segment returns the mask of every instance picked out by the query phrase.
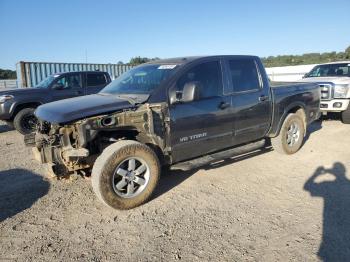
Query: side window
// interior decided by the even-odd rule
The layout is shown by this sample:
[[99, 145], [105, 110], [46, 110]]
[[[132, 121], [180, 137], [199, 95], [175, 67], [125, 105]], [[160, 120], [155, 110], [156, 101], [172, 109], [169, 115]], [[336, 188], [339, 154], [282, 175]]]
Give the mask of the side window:
[[257, 71], [256, 65], [253, 59], [235, 59], [229, 61], [229, 68], [232, 81], [233, 87], [234, 92], [242, 92], [247, 91], [256, 90], [260, 88], [258, 72]]
[[57, 84], [62, 85], [63, 87], [63, 89], [70, 89], [75, 88], [73, 89], [81, 88], [82, 86], [80, 74], [69, 74], [69, 75], [62, 77], [57, 80]]
[[96, 86], [105, 85], [107, 82], [107, 80], [104, 74], [90, 73], [88, 73], [87, 76], [87, 87], [92, 87]]
[[200, 97], [205, 98], [222, 95], [222, 78], [220, 64], [218, 61], [211, 61], [213, 62], [208, 62], [195, 66], [181, 76], [177, 83], [177, 87], [182, 90], [185, 84], [189, 82], [196, 81], [200, 82], [202, 89], [200, 92]]

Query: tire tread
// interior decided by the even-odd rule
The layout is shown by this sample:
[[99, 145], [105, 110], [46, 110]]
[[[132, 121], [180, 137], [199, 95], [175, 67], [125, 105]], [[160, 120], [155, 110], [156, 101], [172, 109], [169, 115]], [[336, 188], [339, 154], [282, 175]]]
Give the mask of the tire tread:
[[34, 113], [35, 109], [36, 108], [24, 108], [18, 112], [14, 118], [13, 124], [15, 129], [20, 133], [24, 135], [27, 134], [29, 133], [27, 131], [22, 128], [21, 124], [21, 120], [24, 115], [30, 113]]
[[[160, 170], [160, 166], [158, 158], [154, 151], [149, 147], [143, 144], [136, 141], [130, 140], [122, 140], [108, 146], [101, 154], [96, 160], [92, 170], [91, 181], [93, 189], [99, 200], [107, 206], [112, 207], [106, 201], [103, 197], [101, 191], [101, 184], [100, 177], [103, 171], [106, 166], [114, 156], [124, 148], [129, 146], [140, 147], [149, 154], [153, 156], [157, 160], [158, 170]], [[135, 207], [144, 203], [151, 197], [151, 194], [142, 199], [141, 203], [134, 205], [120, 207], [120, 209], [129, 209]], [[159, 173], [157, 177], [156, 175], [156, 180], [155, 185], [157, 185], [159, 178]]]
[[350, 124], [350, 104], [347, 109], [341, 113], [341, 119], [344, 124]]

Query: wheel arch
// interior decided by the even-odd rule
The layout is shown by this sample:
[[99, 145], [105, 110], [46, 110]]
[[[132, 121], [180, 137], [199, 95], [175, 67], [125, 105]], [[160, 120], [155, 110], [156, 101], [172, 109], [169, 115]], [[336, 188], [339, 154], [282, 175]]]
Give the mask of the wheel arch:
[[17, 113], [23, 109], [28, 108], [36, 108], [43, 104], [40, 102], [26, 102], [24, 103], [14, 104], [12, 110], [11, 108], [12, 113], [11, 116], [11, 120], [13, 120], [17, 114]]
[[162, 148], [157, 142], [154, 138], [154, 136], [152, 136], [148, 135], [140, 130], [135, 126], [131, 127], [129, 128], [131, 129], [123, 130], [122, 134], [120, 131], [111, 131], [109, 135], [106, 133], [104, 134], [111, 137], [116, 133], [120, 133], [120, 140], [129, 140], [138, 142], [146, 145], [152, 149], [156, 154], [161, 164], [166, 164], [169, 162], [166, 157]]
[[307, 120], [306, 116], [307, 112], [306, 111], [306, 107], [304, 103], [300, 102], [294, 102], [287, 107], [284, 112], [280, 119], [277, 127], [276, 130], [271, 137], [275, 137], [278, 136], [281, 130], [281, 128], [286, 118], [289, 114], [294, 113], [299, 114], [302, 118], [304, 125], [305, 131], [307, 127]]

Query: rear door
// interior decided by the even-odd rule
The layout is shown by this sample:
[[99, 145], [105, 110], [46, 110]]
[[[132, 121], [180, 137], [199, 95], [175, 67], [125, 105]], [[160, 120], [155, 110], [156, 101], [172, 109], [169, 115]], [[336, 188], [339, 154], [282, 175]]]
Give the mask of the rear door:
[[99, 92], [109, 83], [109, 79], [107, 77], [105, 73], [99, 72], [89, 72], [85, 73], [85, 93], [86, 95], [91, 94], [95, 94]]
[[232, 141], [233, 120], [232, 117], [231, 98], [223, 95], [223, 86], [222, 61], [218, 60], [209, 61], [194, 65], [185, 71], [179, 78], [176, 83], [176, 87], [180, 92], [186, 83], [193, 81], [198, 81], [202, 86], [199, 99], [195, 101], [170, 105], [170, 122], [172, 154], [173, 161], [176, 162], [205, 154], [209, 152], [216, 151], [229, 146]]
[[[51, 90], [50, 94], [51, 94], [52, 101], [55, 101], [74, 97], [83, 95], [84, 94], [84, 90], [82, 86], [82, 78], [81, 73], [69, 73], [58, 77], [54, 82], [52, 86], [51, 85]], [[60, 89], [55, 88], [60, 85]]]
[[249, 57], [226, 58], [226, 67], [232, 92], [232, 105], [235, 117], [234, 125], [233, 144], [239, 144], [253, 141], [265, 136], [270, 126], [271, 116], [271, 106], [270, 91], [269, 87], [263, 85], [262, 76], [258, 66], [259, 64], [255, 58]]

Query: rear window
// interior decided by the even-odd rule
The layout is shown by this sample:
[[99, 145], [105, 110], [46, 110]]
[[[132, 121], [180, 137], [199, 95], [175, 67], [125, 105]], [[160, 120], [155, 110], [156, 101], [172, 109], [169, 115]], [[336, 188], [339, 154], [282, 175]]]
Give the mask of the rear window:
[[108, 82], [107, 81], [105, 74], [88, 73], [87, 76], [87, 87], [90, 87], [104, 85]]
[[260, 89], [259, 78], [255, 62], [253, 59], [235, 59], [229, 61], [229, 66], [233, 87], [234, 92], [243, 92], [248, 91]]

